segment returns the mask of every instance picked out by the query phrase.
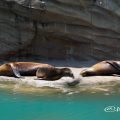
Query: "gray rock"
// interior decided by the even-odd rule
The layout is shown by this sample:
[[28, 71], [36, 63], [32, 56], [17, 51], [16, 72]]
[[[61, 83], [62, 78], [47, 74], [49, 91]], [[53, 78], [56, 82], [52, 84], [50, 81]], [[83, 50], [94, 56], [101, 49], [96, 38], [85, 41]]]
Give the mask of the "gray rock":
[[5, 60], [11, 56], [20, 57], [24, 57], [28, 59], [28, 56], [39, 58], [47, 58], [64, 59], [68, 59], [72, 58], [82, 60], [92, 60], [115, 59], [120, 59], [120, 45], [119, 47], [120, 41], [120, 4], [119, 0], [59, 0], [1, 0], [0, 3], [0, 49], [1, 47], [0, 56]]

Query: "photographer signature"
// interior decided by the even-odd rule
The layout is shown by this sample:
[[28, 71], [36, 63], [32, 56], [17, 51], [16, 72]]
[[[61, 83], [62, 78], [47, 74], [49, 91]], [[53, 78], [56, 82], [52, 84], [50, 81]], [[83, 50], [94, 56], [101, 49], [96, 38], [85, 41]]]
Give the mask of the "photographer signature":
[[107, 112], [120, 112], [120, 107], [110, 106], [106, 106], [108, 107], [105, 107], [104, 111]]

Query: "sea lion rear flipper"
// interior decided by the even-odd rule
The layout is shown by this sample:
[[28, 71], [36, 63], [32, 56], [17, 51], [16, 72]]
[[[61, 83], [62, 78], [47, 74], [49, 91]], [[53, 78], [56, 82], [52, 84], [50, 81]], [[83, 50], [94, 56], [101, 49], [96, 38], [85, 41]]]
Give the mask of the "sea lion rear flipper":
[[20, 73], [13, 64], [10, 64], [11, 67], [15, 76], [15, 77], [19, 78], [23, 77], [20, 75]]

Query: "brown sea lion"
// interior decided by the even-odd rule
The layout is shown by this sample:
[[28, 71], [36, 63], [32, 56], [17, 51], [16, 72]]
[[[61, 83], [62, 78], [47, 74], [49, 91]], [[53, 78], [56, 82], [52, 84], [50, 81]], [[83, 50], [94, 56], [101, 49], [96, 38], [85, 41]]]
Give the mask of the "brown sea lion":
[[[53, 77], [59, 75], [57, 71], [62, 71], [67, 72], [67, 70], [65, 69], [59, 69], [54, 67], [54, 66], [47, 64], [38, 63], [32, 62], [14, 62], [10, 63], [7, 63], [0, 66], [0, 76], [11, 76], [21, 78], [19, 77], [26, 76], [34, 76], [38, 75], [38, 76], [36, 77], [41, 77], [39, 76], [40, 73], [39, 71], [39, 74], [38, 74], [37, 69], [38, 71], [45, 69], [47, 71], [42, 72], [44, 71], [42, 71], [41, 76], [42, 80], [44, 78], [50, 79], [49, 78], [49, 76], [53, 76], [51, 77], [50, 78], [51, 80], [52, 78]], [[73, 77], [73, 75], [70, 69], [69, 68], [69, 73], [67, 75], [71, 77]], [[61, 77], [56, 77], [56, 79], [59, 78]], [[62, 74], [63, 76], [66, 74]], [[36, 73], [37, 72], [37, 75]]]
[[94, 65], [89, 68], [85, 69], [80, 72], [80, 75], [84, 76], [82, 77], [88, 76], [92, 76], [103, 75], [101, 76], [106, 75], [120, 75], [120, 61], [104, 61], [100, 62]]

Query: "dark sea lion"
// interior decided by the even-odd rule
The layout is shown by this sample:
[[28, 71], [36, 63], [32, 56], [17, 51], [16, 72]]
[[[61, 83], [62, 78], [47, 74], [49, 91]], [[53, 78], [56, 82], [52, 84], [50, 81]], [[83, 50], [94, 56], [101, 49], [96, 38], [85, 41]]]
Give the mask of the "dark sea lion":
[[84, 76], [83, 77], [87, 76], [91, 76], [104, 75], [116, 75], [114, 74], [119, 75], [120, 75], [120, 61], [103, 61], [101, 62], [100, 62], [94, 65], [87, 69], [82, 70], [80, 73], [80, 75]]
[[47, 68], [49, 69], [45, 68], [39, 68], [36, 73], [36, 75], [38, 78], [42, 78], [46, 80], [55, 80], [59, 79], [64, 76], [67, 77], [67, 76], [70, 77], [74, 78], [74, 76], [72, 72], [69, 68], [57, 68], [53, 67], [55, 68]]
[[[54, 66], [47, 64], [40, 63], [30, 62], [14, 62], [10, 63], [7, 63], [0, 66], [0, 76], [9, 76], [21, 78], [19, 77], [24, 76], [34, 76], [38, 75], [41, 73], [39, 72], [39, 74], [35, 74], [37, 73], [36, 72], [38, 73], [37, 70], [40, 71], [39, 70], [43, 70], [43, 69], [47, 71], [42, 72], [44, 71], [42, 71], [41, 76], [42, 79], [45, 78], [49, 79], [49, 75], [51, 79], [51, 76], [57, 78], [55, 79], [61, 78], [56, 75], [59, 75], [57, 71], [62, 71], [60, 72], [64, 71], [67, 72], [67, 70], [63, 69], [59, 69], [54, 67]], [[73, 75], [70, 69], [69, 72], [68, 70], [69, 74], [68, 76], [73, 77], [72, 75]]]

